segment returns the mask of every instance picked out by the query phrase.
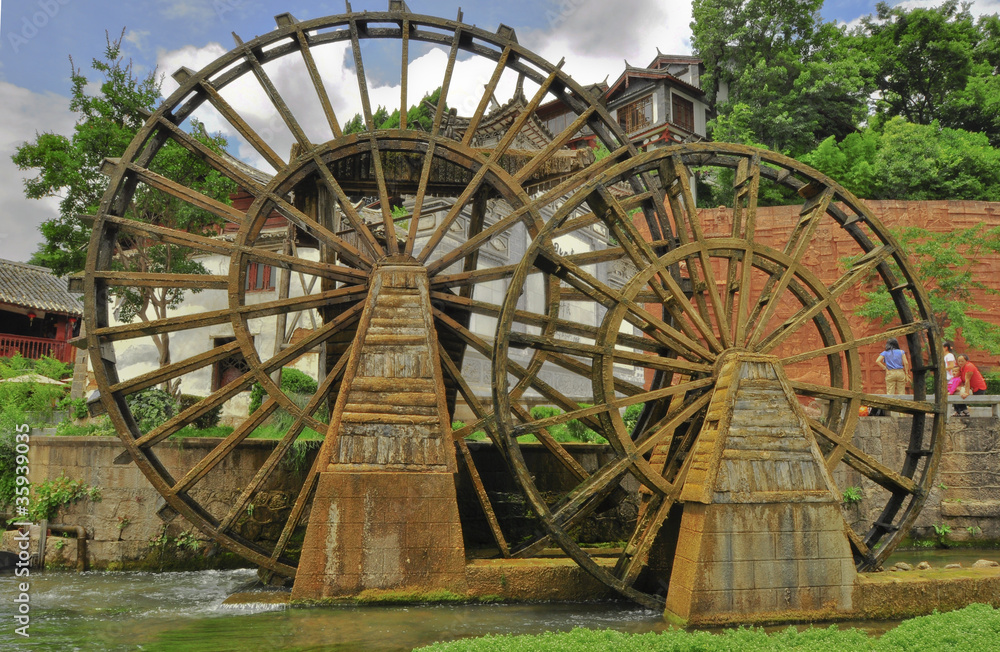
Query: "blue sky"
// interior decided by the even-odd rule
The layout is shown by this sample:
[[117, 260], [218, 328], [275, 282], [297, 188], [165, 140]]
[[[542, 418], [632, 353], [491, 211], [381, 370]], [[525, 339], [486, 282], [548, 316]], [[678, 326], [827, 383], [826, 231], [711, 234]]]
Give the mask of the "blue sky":
[[[320, 2], [253, 0], [146, 0], [142, 2], [112, 2], [108, 0], [1, 0], [0, 9], [0, 155], [0, 258], [26, 260], [38, 245], [37, 225], [56, 214], [57, 199], [25, 200], [22, 193], [22, 173], [9, 162], [15, 146], [47, 131], [69, 134], [74, 120], [68, 109], [70, 55], [76, 66], [88, 71], [91, 59], [102, 55], [106, 29], [115, 38], [125, 29], [125, 52], [140, 73], [155, 69], [168, 75], [182, 64], [196, 70], [233, 46], [233, 30], [245, 40], [274, 29], [273, 15], [288, 11], [301, 20], [344, 12], [344, 2]], [[564, 0], [556, 1], [508, 0], [464, 0], [464, 21], [493, 30], [501, 22], [516, 28], [521, 43], [554, 61], [565, 55], [567, 71], [584, 84], [609, 76], [613, 79], [622, 71], [623, 59], [642, 66], [654, 57], [657, 46], [664, 52], [689, 53], [691, 9], [687, 0]], [[398, 53], [373, 47], [365, 54], [369, 78], [388, 89], [398, 78]], [[822, 12], [825, 19], [850, 22], [874, 10], [874, 0], [828, 0]], [[407, 1], [413, 12], [455, 18], [458, 2]], [[385, 10], [387, 0], [353, 1], [354, 10]], [[994, 13], [1000, 0], [979, 0], [974, 11]], [[164, 90], [172, 90], [169, 78]]]

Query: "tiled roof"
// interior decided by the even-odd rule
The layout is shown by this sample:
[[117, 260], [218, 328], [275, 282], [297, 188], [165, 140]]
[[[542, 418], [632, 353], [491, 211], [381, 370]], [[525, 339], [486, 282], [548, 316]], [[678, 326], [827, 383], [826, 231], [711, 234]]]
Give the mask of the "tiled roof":
[[47, 268], [6, 260], [0, 258], [0, 301], [25, 307], [54, 312], [82, 315], [83, 304], [73, 295], [68, 292], [66, 280], [53, 275]]

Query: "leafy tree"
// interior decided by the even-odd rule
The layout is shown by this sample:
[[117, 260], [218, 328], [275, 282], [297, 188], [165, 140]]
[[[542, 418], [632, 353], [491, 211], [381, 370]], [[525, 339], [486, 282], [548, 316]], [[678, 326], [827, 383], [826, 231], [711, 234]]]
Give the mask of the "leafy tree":
[[969, 11], [969, 5], [955, 0], [947, 0], [937, 7], [905, 9], [902, 5], [891, 7], [883, 1], [878, 4], [876, 14], [865, 18], [856, 32], [858, 48], [871, 63], [872, 82], [880, 96], [874, 107], [881, 116], [901, 116], [914, 123], [929, 124], [936, 120], [944, 126], [987, 133], [994, 145], [1000, 145], [1000, 87], [997, 76], [1000, 65], [1000, 18], [994, 14], [975, 20]]
[[[1000, 292], [983, 283], [976, 269], [984, 255], [1000, 252], [1000, 226], [989, 229], [982, 225], [965, 229], [959, 229], [941, 233], [933, 233], [921, 228], [909, 227], [894, 230], [894, 234], [907, 251], [917, 276], [928, 292], [931, 307], [938, 321], [944, 328], [945, 338], [953, 339], [960, 335], [970, 347], [995, 355], [1000, 353], [1000, 325], [970, 315], [970, 311], [985, 311], [984, 307], [974, 302], [974, 294], [977, 290], [994, 297]], [[863, 293], [863, 301], [856, 312], [861, 316], [884, 325], [892, 322], [898, 315], [888, 290], [881, 284], [877, 284], [871, 291]]]
[[838, 145], [832, 137], [823, 141], [817, 148], [801, 157], [802, 161], [829, 175], [859, 196], [871, 199], [933, 200], [938, 199], [1000, 201], [1000, 150], [991, 147], [985, 134], [941, 127], [936, 123], [921, 126], [897, 117], [882, 125], [875, 125], [846, 137]]
[[[432, 129], [434, 115], [440, 98], [441, 89], [440, 87], [433, 92], [424, 96], [419, 104], [411, 106], [407, 112], [407, 129], [419, 130], [428, 132]], [[379, 106], [372, 116], [376, 129], [398, 129], [400, 124], [400, 111], [396, 108], [390, 115], [385, 107]], [[351, 134], [365, 130], [364, 118], [358, 113], [342, 127], [343, 134]], [[447, 104], [443, 110], [448, 111]]]
[[[709, 125], [713, 139], [760, 145], [793, 155], [809, 150], [830, 134], [841, 138], [854, 130], [866, 113], [868, 90], [862, 70], [865, 61], [847, 43], [845, 31], [832, 24], [821, 22], [818, 12], [823, 0], [695, 0], [693, 4], [692, 43], [695, 53], [705, 61], [706, 73], [702, 80], [710, 100], [716, 102], [719, 118]], [[732, 114], [736, 114], [727, 125], [724, 120]]]
[[[91, 95], [88, 78], [71, 64], [72, 89], [70, 107], [79, 116], [72, 137], [51, 133], [38, 134], [34, 142], [21, 144], [12, 158], [20, 170], [38, 170], [37, 177], [25, 180], [25, 194], [30, 198], [62, 196], [59, 215], [41, 226], [44, 241], [31, 261], [51, 268], [60, 275], [82, 269], [91, 232], [78, 216], [96, 213], [106, 184], [99, 171], [105, 157], [120, 157], [159, 101], [161, 79], [153, 72], [143, 77], [135, 75], [131, 63], [121, 56], [121, 40], [108, 37], [103, 59], [94, 59], [91, 67], [103, 77], [99, 92]], [[220, 219], [173, 196], [140, 184], [125, 214], [128, 218], [197, 233], [216, 233]], [[235, 183], [213, 170], [174, 141], [167, 141], [148, 167], [153, 171], [219, 201], [225, 202], [236, 189]], [[140, 238], [121, 239], [113, 265], [120, 270], [184, 274], [207, 272], [186, 248], [152, 243]], [[121, 321], [162, 319], [184, 299], [182, 290], [166, 288], [117, 288], [111, 288], [118, 302], [117, 315]], [[200, 123], [194, 122], [194, 137], [219, 152], [227, 145], [224, 137], [207, 135]], [[153, 335], [161, 366], [170, 363], [169, 334]]]

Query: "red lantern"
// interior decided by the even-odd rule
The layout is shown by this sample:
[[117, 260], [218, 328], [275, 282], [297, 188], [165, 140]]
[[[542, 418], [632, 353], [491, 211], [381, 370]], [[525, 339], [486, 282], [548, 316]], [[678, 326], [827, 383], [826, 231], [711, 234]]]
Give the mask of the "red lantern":
[[28, 315], [29, 321], [29, 326], [33, 325], [33, 321], [36, 317], [36, 313], [33, 311], [29, 311], [27, 317]]

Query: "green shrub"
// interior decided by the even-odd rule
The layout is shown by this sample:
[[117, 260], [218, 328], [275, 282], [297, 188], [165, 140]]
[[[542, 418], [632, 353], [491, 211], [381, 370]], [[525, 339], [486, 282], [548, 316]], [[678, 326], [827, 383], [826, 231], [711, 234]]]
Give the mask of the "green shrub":
[[[222, 405], [219, 405], [194, 420], [191, 424], [197, 429], [204, 430], [218, 426], [221, 417]], [[204, 399], [205, 397], [194, 395], [182, 394], [180, 397], [180, 409], [183, 411]]]
[[60, 508], [86, 498], [96, 502], [101, 500], [100, 489], [91, 487], [79, 480], [70, 480], [64, 473], [54, 480], [47, 480], [39, 484], [35, 484], [28, 516], [28, 520], [36, 523], [41, 520], [50, 520], [56, 516]]
[[987, 386], [986, 393], [990, 395], [1000, 395], [1000, 371], [994, 371], [992, 372], [988, 372], [983, 374], [986, 385]]
[[26, 416], [22, 408], [15, 404], [0, 404], [0, 506], [10, 505], [14, 501], [16, 485], [16, 442], [15, 438], [16, 428], [27, 422]]
[[627, 432], [632, 433], [636, 426], [646, 404], [632, 404], [626, 408], [623, 417], [624, 424]]
[[87, 405], [85, 398], [79, 398], [73, 399], [67, 396], [57, 403], [57, 409], [63, 410], [67, 410], [71, 417], [77, 419], [85, 419], [88, 415]]
[[168, 392], [158, 389], [149, 388], [127, 397], [126, 401], [141, 432], [146, 433], [154, 429], [172, 417], [176, 411], [176, 406], [173, 398]]
[[64, 379], [72, 374], [73, 364], [68, 364], [47, 356], [43, 356], [33, 362], [33, 366], [34, 372], [46, 377], [58, 380]]
[[248, 409], [248, 414], [251, 414], [261, 407], [263, 399], [266, 394], [261, 383], [256, 382], [251, 386], [250, 395], [250, 399]]
[[318, 389], [318, 383], [305, 373], [295, 368], [283, 368], [281, 375], [281, 382], [280, 386], [283, 391], [293, 393], [313, 395]]

